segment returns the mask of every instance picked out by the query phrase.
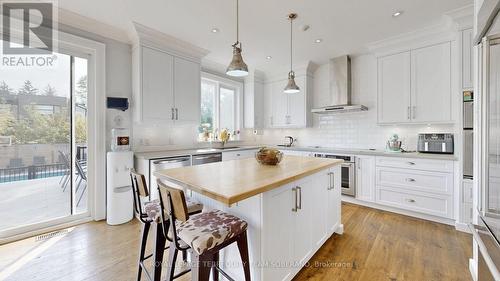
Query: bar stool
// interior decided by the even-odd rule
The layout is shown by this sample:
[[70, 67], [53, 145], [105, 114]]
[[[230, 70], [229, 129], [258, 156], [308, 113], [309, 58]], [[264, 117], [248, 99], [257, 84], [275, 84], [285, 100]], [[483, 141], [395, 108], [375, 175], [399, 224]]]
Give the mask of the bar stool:
[[[192, 276], [192, 281], [208, 281], [212, 269], [213, 280], [218, 281], [219, 273], [229, 280], [234, 280], [219, 267], [219, 251], [232, 243], [236, 242], [239, 250], [243, 266], [246, 281], [250, 281], [250, 269], [247, 238], [247, 222], [232, 215], [223, 212], [219, 210], [213, 210], [195, 215], [190, 216], [186, 203], [184, 192], [178, 189], [170, 187], [158, 181], [158, 186], [160, 197], [160, 204], [162, 211], [160, 212], [162, 224], [165, 233], [168, 233], [172, 240], [172, 245], [169, 250], [169, 257], [167, 275], [167, 280], [172, 281], [174, 277], [175, 265], [178, 252], [188, 250], [191, 252], [192, 262], [198, 269], [191, 268]], [[170, 218], [165, 217], [165, 214], [169, 214]]]
[[[145, 255], [148, 235], [151, 225], [155, 220], [159, 221], [160, 216], [159, 212], [161, 212], [160, 200], [156, 199], [148, 202], [149, 191], [146, 183], [145, 176], [132, 170], [130, 173], [134, 199], [134, 211], [136, 216], [142, 223], [141, 240], [138, 263], [138, 271], [137, 280], [140, 281], [143, 268], [147, 278], [151, 281], [152, 279], [149, 273], [145, 268], [144, 261], [153, 256], [153, 254]], [[187, 198], [186, 203], [188, 212], [191, 214], [197, 214], [201, 213], [203, 209], [203, 205], [191, 199]], [[184, 251], [184, 260], [186, 260], [186, 254]], [[169, 249], [168, 245], [165, 249]]]

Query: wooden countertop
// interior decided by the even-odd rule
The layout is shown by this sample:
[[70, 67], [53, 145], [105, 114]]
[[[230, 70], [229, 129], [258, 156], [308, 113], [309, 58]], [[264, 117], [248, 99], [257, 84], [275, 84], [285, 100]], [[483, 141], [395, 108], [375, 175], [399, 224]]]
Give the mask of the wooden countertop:
[[230, 205], [256, 195], [273, 189], [333, 166], [340, 164], [344, 160], [294, 156], [284, 156], [282, 162], [276, 166], [261, 165], [253, 158], [213, 163], [203, 165], [162, 170], [153, 173], [156, 177], [174, 182], [186, 188], [221, 202], [225, 204]]

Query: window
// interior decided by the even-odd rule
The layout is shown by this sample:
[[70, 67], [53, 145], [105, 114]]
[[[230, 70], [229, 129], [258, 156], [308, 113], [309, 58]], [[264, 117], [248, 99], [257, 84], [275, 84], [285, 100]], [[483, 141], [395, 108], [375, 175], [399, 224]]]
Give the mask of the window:
[[242, 91], [242, 83], [211, 75], [204, 73], [201, 84], [201, 117], [199, 129], [200, 137], [200, 141], [207, 141], [213, 139], [218, 132], [225, 129], [230, 133], [231, 139], [235, 139], [239, 135], [241, 115], [241, 100], [240, 96]]

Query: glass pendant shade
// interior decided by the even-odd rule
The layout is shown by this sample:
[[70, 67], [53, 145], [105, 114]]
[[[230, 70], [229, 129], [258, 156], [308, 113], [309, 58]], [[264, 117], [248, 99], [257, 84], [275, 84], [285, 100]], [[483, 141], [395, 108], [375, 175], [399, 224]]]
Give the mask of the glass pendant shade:
[[226, 74], [230, 76], [236, 77], [240, 77], [247, 76], [248, 74], [248, 68], [246, 64], [243, 60], [241, 53], [241, 48], [237, 46], [233, 44], [233, 57], [231, 62], [226, 71]]
[[288, 82], [285, 88], [284, 89], [284, 93], [298, 93], [300, 92], [300, 88], [296, 85], [294, 78], [295, 78], [295, 73], [292, 71], [290, 71], [288, 75]]

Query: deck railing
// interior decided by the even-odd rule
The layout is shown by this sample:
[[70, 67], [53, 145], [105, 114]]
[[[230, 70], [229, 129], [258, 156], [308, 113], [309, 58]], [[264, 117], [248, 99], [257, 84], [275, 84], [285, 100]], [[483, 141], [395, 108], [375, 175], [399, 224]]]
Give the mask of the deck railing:
[[19, 181], [51, 177], [60, 176], [64, 175], [69, 169], [62, 163], [54, 163], [56, 164], [33, 165], [24, 167], [10, 168], [0, 169], [0, 183]]

